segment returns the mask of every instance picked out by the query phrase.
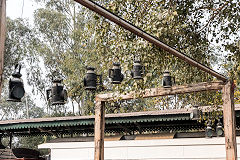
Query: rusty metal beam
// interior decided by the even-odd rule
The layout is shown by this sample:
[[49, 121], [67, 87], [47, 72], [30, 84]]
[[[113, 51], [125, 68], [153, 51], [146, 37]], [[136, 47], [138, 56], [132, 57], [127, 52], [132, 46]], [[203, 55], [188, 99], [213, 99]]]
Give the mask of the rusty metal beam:
[[111, 12], [105, 8], [94, 2], [90, 0], [73, 0], [84, 6], [97, 13], [113, 22], [140, 37], [152, 43], [166, 51], [172, 54], [181, 59], [187, 63], [200, 69], [223, 81], [227, 81], [227, 78], [223, 75], [204, 65], [196, 61], [192, 58], [184, 54], [170, 46], [164, 43], [155, 37], [147, 33], [146, 32], [127, 21]]
[[146, 89], [142, 91], [137, 92], [135, 91], [130, 92], [126, 94], [113, 93], [109, 93], [101, 94], [96, 95], [96, 100], [99, 101], [110, 101], [116, 99], [127, 100], [134, 99], [140, 95], [142, 95], [139, 97], [147, 98], [161, 96], [173, 95], [177, 94], [181, 94], [198, 92], [216, 90], [220, 90], [224, 87], [225, 83], [226, 82], [217, 81], [219, 82], [204, 82], [193, 84], [184, 85], [180, 86], [174, 86], [170, 88], [166, 88], [160, 87], [162, 88], [156, 88]]

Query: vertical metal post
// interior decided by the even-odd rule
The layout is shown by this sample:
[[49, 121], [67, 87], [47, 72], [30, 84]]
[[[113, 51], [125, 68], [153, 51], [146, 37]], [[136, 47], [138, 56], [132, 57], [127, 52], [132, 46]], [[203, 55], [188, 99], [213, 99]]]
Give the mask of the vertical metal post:
[[196, 61], [190, 57], [185, 54], [184, 54], [162, 42], [160, 40], [153, 36], [147, 33], [141, 29], [135, 26], [131, 23], [120, 17], [114, 14], [105, 8], [101, 6], [95, 2], [91, 0], [73, 0], [75, 1], [104, 17], [120, 26], [140, 37], [141, 37], [149, 42], [154, 44], [160, 48], [174, 55], [180, 59], [181, 59], [187, 63], [200, 69], [214, 76], [223, 81], [227, 81], [227, 78], [206, 66]]
[[27, 111], [27, 119], [29, 119], [30, 118], [29, 113], [29, 107], [27, 97], [28, 99], [27, 93], [25, 96], [25, 104]]
[[12, 148], [12, 136], [13, 136], [11, 132], [9, 135], [10, 136], [9, 139], [9, 146], [11, 150]]
[[2, 78], [3, 73], [4, 63], [4, 49], [5, 43], [6, 27], [6, 0], [0, 0], [0, 94], [2, 89], [3, 76]]
[[95, 154], [94, 159], [97, 160], [104, 160], [104, 139], [105, 121], [105, 102], [101, 101], [96, 101], [95, 116], [95, 129], [94, 133], [95, 147]]
[[236, 126], [234, 100], [234, 90], [233, 83], [234, 82], [230, 81], [223, 87], [223, 113], [224, 127], [225, 139], [226, 155], [226, 159], [229, 160], [237, 160], [237, 152], [236, 135], [236, 129], [235, 131]]

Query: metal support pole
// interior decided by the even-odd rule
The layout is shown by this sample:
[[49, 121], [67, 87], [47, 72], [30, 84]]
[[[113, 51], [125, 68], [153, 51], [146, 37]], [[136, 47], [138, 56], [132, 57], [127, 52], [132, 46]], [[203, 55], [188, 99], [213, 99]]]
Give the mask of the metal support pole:
[[227, 78], [206, 66], [198, 62], [186, 55], [180, 52], [166, 44], [162, 42], [158, 39], [155, 37], [147, 33], [146, 32], [127, 21], [111, 12], [98, 4], [90, 0], [73, 0], [75, 1], [86, 7], [95, 12], [106, 18], [120, 26], [128, 30], [136, 35], [137, 35], [161, 48], [166, 51], [176, 56], [181, 59], [187, 63], [200, 69], [223, 81], [227, 81]]
[[105, 102], [100, 101], [96, 101], [95, 116], [95, 129], [94, 133], [95, 147], [95, 155], [94, 160], [104, 160], [104, 139], [105, 121]]
[[223, 88], [223, 111], [224, 129], [225, 139], [226, 155], [226, 159], [229, 160], [237, 160], [237, 152], [236, 133], [236, 129], [235, 131], [236, 126], [234, 101], [234, 89], [232, 81], [229, 81]]
[[6, 0], [1, 0], [0, 3], [0, 94], [1, 92], [2, 88], [3, 76], [2, 78], [3, 73], [4, 63], [4, 49], [5, 43], [6, 27]]
[[10, 135], [9, 140], [9, 148], [12, 149], [12, 140], [13, 136], [11, 132], [10, 134], [9, 137]]
[[29, 113], [29, 108], [28, 101], [28, 97], [26, 93], [25, 98], [25, 104], [27, 112], [27, 119], [29, 119], [30, 118]]

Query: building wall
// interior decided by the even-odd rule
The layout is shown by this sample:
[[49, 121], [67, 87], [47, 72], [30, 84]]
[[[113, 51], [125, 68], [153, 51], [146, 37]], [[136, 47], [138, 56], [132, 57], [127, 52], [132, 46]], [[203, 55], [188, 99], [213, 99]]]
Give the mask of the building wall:
[[[186, 159], [190, 160], [192, 159], [196, 160], [211, 159], [225, 159], [225, 141], [224, 137], [219, 138], [213, 138], [209, 139], [205, 138], [194, 138], [172, 139], [150, 140], [136, 140], [114, 141], [105, 141], [105, 160], [127, 160], [125, 159], [134, 160], [181, 160]], [[64, 143], [48, 143], [39, 145], [39, 148], [51, 148], [51, 160], [94, 160], [94, 142], [66, 142]], [[238, 153], [240, 153], [240, 143], [238, 143]], [[237, 138], [237, 141], [240, 142], [240, 138]]]

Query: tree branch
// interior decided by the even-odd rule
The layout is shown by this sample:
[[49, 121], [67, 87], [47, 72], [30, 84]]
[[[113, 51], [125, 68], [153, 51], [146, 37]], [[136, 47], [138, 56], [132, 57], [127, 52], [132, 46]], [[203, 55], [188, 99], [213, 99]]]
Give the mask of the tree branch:
[[214, 19], [218, 14], [219, 16], [219, 14], [225, 7], [225, 5], [226, 7], [229, 2], [226, 2], [223, 6], [217, 9], [211, 9], [216, 13], [213, 13], [211, 17], [208, 21], [207, 24], [206, 24], [197, 32], [199, 33], [203, 31], [212, 21], [213, 19], [214, 21]]

